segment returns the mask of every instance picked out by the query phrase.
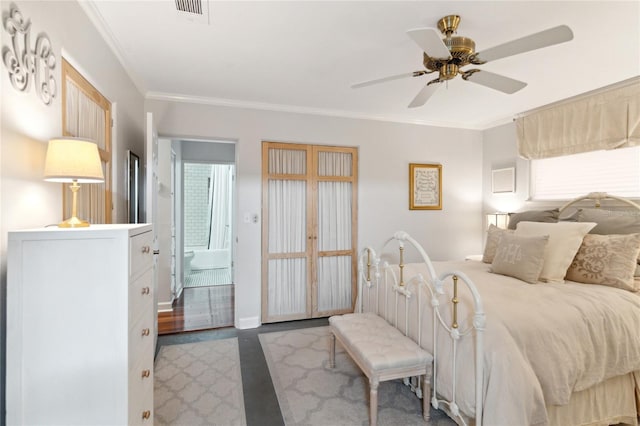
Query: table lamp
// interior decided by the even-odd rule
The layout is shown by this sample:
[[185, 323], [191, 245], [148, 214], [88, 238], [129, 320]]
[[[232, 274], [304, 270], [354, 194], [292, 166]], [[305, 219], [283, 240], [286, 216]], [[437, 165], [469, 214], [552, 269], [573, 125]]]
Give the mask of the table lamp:
[[509, 213], [497, 212], [495, 213], [490, 213], [486, 215], [487, 221], [487, 227], [492, 224], [497, 227], [503, 229], [507, 229], [509, 221]]
[[97, 146], [94, 142], [82, 138], [64, 137], [49, 140], [45, 163], [44, 180], [52, 182], [71, 182], [72, 200], [72, 217], [58, 224], [59, 227], [67, 228], [88, 227], [90, 222], [77, 218], [77, 194], [80, 188], [79, 183], [99, 183], [104, 181], [104, 177], [99, 152]]

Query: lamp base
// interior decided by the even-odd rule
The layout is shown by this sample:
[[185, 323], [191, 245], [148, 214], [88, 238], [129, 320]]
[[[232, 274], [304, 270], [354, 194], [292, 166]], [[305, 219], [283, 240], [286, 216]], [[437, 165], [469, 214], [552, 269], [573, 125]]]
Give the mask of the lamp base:
[[72, 217], [58, 224], [58, 227], [63, 228], [70, 228], [89, 227], [90, 225], [88, 221], [80, 219], [75, 216]]

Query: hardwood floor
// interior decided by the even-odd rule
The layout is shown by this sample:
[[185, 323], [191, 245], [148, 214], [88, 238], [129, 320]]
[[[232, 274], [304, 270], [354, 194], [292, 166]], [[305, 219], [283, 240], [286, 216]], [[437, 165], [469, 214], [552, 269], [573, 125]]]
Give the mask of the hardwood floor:
[[172, 312], [158, 313], [158, 334], [162, 335], [189, 331], [202, 330], [232, 326], [234, 322], [234, 285], [218, 285], [216, 286], [185, 288], [180, 297], [174, 304]]

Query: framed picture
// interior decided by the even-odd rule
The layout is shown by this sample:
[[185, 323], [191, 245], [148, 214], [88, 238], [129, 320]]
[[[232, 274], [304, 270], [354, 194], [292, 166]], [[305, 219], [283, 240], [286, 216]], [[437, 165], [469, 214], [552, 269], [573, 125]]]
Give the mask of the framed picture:
[[509, 168], [505, 168], [492, 170], [492, 193], [515, 193], [515, 170], [514, 166]]
[[442, 210], [442, 196], [441, 192], [442, 184], [442, 165], [438, 164], [423, 164], [409, 163], [409, 172], [410, 184], [409, 188], [410, 198], [409, 210]]

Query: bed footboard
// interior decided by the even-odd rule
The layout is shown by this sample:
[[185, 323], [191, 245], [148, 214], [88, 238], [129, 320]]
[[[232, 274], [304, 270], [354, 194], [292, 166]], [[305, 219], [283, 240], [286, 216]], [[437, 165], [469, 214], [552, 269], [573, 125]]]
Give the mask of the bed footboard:
[[[460, 410], [457, 402], [458, 362], [475, 363], [475, 375], [473, 379], [475, 395], [475, 424], [479, 426], [482, 422], [484, 391], [483, 333], [485, 326], [485, 316], [481, 297], [475, 285], [463, 272], [453, 271], [437, 274], [429, 257], [420, 244], [405, 232], [397, 232], [383, 244], [378, 256], [372, 248], [366, 248], [360, 257], [359, 270], [357, 311], [373, 311], [402, 331], [434, 356], [431, 405], [436, 409], [442, 408], [460, 424], [467, 425], [466, 417]], [[416, 288], [427, 288], [427, 293], [417, 308], [398, 304], [398, 291], [409, 291], [417, 283], [427, 283]], [[465, 312], [461, 318], [459, 310], [459, 293], [465, 289], [471, 296], [473, 308], [471, 312]], [[458, 348], [463, 339], [473, 339], [473, 359], [461, 359]], [[451, 399], [445, 399], [438, 391], [438, 377], [451, 384], [452, 394]], [[446, 371], [438, 366], [443, 357], [449, 357], [451, 367]], [[438, 346], [439, 336], [449, 336], [450, 347]], [[405, 310], [404, 318], [415, 318], [416, 321], [397, 322], [401, 310]], [[424, 312], [424, 321], [418, 321], [422, 307], [432, 312]], [[405, 263], [408, 249], [413, 257], [411, 263]], [[406, 315], [409, 309], [416, 309], [416, 314]], [[422, 339], [423, 333], [431, 334], [430, 339]], [[422, 322], [428, 327], [423, 330]]]

